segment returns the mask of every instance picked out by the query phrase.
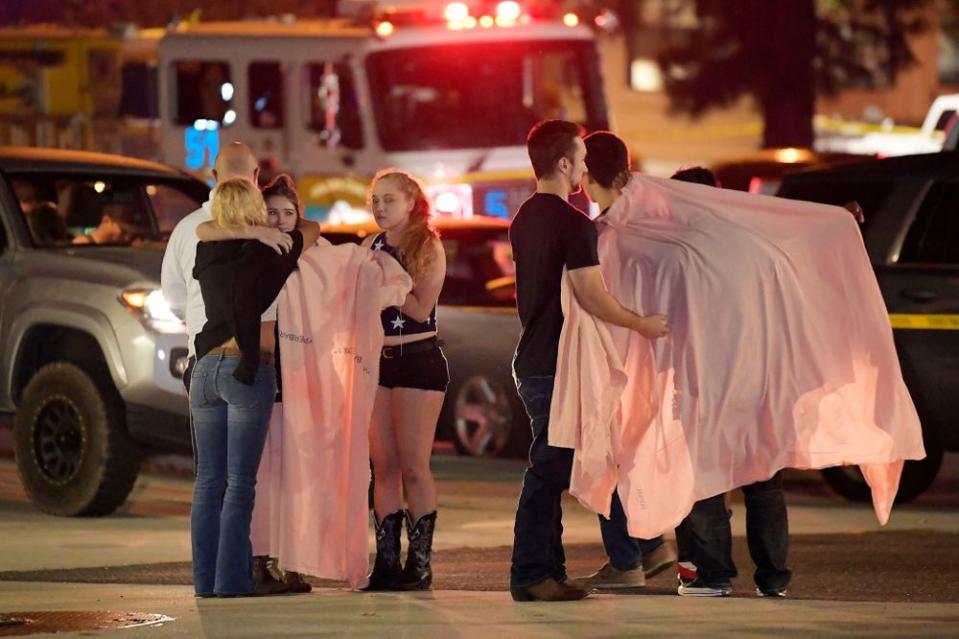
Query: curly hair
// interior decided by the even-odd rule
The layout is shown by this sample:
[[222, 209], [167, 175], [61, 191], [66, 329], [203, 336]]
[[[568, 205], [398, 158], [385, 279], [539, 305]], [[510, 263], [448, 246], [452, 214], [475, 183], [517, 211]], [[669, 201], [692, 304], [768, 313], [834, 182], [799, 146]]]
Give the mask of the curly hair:
[[430, 204], [419, 182], [407, 173], [394, 169], [385, 169], [375, 175], [371, 184], [368, 199], [372, 198], [372, 189], [380, 180], [387, 179], [393, 180], [402, 192], [414, 203], [409, 218], [409, 222], [403, 231], [397, 248], [401, 261], [415, 281], [428, 270], [434, 259], [432, 241], [441, 237], [431, 222]]

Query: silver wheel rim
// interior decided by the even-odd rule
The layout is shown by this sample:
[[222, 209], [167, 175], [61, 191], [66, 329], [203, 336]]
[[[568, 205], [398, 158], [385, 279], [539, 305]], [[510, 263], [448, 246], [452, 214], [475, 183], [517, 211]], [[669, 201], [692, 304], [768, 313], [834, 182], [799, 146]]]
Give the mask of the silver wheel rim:
[[512, 413], [508, 396], [502, 386], [491, 378], [484, 375], [476, 375], [468, 379], [458, 388], [455, 400], [454, 433], [463, 451], [472, 456], [495, 455], [502, 451], [509, 438]]

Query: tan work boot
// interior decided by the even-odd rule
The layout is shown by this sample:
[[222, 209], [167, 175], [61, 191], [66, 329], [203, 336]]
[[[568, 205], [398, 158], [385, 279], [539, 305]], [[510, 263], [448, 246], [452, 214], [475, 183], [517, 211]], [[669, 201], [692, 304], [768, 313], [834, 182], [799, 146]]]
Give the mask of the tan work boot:
[[665, 570], [676, 563], [678, 559], [678, 555], [675, 547], [671, 542], [665, 541], [652, 552], [642, 557], [642, 568], [646, 578], [651, 578]]
[[548, 578], [541, 583], [526, 587], [511, 587], [510, 592], [513, 599], [518, 602], [545, 601], [571, 601], [583, 599], [588, 595], [587, 591], [581, 588], [561, 584], [552, 578]]
[[601, 569], [591, 575], [585, 577], [581, 580], [585, 586], [597, 589], [623, 589], [640, 588], [646, 586], [646, 579], [642, 566], [632, 570], [622, 571], [615, 568], [609, 563], [605, 563]]

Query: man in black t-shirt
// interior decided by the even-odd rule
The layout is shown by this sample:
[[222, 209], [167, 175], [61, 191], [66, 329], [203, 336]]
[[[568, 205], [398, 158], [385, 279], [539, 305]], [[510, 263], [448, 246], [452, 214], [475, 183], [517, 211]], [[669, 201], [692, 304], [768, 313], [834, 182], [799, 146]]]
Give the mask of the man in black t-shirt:
[[559, 298], [564, 267], [569, 272], [572, 291], [585, 311], [604, 321], [634, 330], [651, 339], [668, 333], [665, 315], [642, 317], [625, 308], [606, 290], [599, 267], [596, 228], [587, 216], [567, 202], [569, 195], [577, 190], [586, 170], [582, 129], [574, 123], [550, 119], [534, 126], [526, 141], [537, 184], [537, 192], [524, 202], [511, 224], [509, 235], [516, 267], [517, 306], [523, 329], [513, 362], [518, 393], [531, 420], [533, 440], [516, 516], [510, 582], [512, 598], [517, 601], [582, 599], [587, 591], [567, 583], [563, 547], [560, 496], [569, 487], [573, 450], [548, 446], [549, 413], [560, 337], [564, 319]]

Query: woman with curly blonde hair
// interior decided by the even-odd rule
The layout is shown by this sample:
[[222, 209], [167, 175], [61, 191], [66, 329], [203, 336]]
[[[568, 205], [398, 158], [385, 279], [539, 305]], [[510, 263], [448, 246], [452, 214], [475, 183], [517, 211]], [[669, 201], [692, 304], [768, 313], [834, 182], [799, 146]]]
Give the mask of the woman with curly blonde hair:
[[[364, 244], [376, 251], [384, 251], [398, 260], [412, 277], [414, 286], [403, 305], [382, 311], [381, 321], [386, 336], [380, 362], [380, 374], [370, 431], [370, 448], [374, 478], [374, 510], [377, 552], [368, 590], [426, 590], [432, 586], [431, 549], [436, 517], [436, 489], [429, 465], [436, 425], [449, 379], [447, 362], [437, 340], [436, 307], [446, 273], [446, 259], [438, 233], [430, 223], [430, 205], [419, 183], [406, 173], [390, 169], [375, 175], [369, 194], [369, 205], [382, 232], [368, 237]], [[404, 518], [403, 503], [404, 489], [407, 506], [405, 515], [409, 544], [405, 568], [400, 566], [400, 534]]]

